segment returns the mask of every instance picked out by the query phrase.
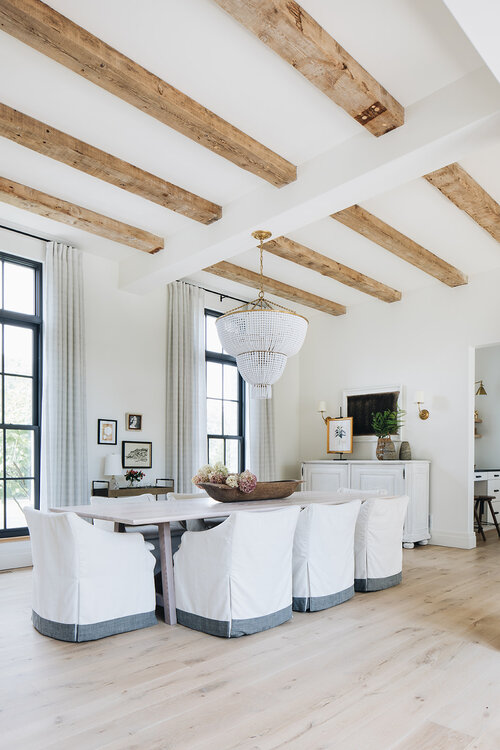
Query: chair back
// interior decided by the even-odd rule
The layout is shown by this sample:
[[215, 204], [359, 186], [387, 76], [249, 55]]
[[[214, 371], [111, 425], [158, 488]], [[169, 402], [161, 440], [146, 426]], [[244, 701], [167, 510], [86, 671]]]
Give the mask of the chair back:
[[41, 617], [52, 618], [51, 610], [46, 609], [48, 603], [59, 611], [62, 617], [68, 617], [61, 622], [76, 622], [78, 603], [79, 554], [74, 532], [73, 525], [81, 520], [73, 513], [45, 513], [26, 506], [23, 511], [27, 521], [31, 542], [33, 565], [33, 608]]
[[356, 564], [356, 578], [361, 578], [365, 574], [370, 578], [383, 578], [399, 573], [402, 568], [402, 539], [409, 498], [406, 496], [370, 498], [363, 503], [357, 520], [355, 536]]
[[305, 592], [311, 592], [312, 597], [326, 596], [353, 586], [354, 580], [354, 538], [356, 522], [361, 506], [361, 500], [356, 499], [342, 504], [329, 505], [311, 504], [300, 512], [294, 539], [293, 556], [294, 595], [303, 596]]
[[231, 536], [230, 575], [231, 606], [233, 619], [245, 619], [278, 611], [290, 606], [292, 599], [292, 559], [293, 539], [300, 510], [299, 505], [288, 508], [260, 512], [248, 511], [241, 511], [230, 516], [216, 531], [221, 531], [226, 527], [227, 534]]

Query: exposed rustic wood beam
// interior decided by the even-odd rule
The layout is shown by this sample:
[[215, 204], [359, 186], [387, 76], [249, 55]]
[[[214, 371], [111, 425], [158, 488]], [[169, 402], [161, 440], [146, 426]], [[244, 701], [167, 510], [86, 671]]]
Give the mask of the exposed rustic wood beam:
[[279, 187], [296, 180], [296, 167], [289, 162], [230, 124], [172, 86], [39, 0], [0, 0], [0, 28], [127, 102], [237, 165]]
[[500, 243], [500, 206], [457, 162], [423, 176], [427, 181], [436, 187], [451, 201], [460, 209], [466, 212], [473, 220], [490, 234], [496, 241]]
[[148, 253], [155, 253], [164, 247], [164, 240], [160, 237], [138, 228], [113, 219], [90, 210], [5, 178], [0, 177], [0, 201], [45, 217], [83, 230]]
[[[336, 316], [346, 314], [345, 306], [267, 277], [264, 277], [263, 289], [267, 292], [296, 303], [316, 309]], [[226, 279], [238, 282], [256, 289], [260, 287], [261, 279], [259, 274], [249, 270], [232, 264], [226, 261], [222, 261], [203, 270]]]
[[144, 198], [208, 225], [222, 216], [221, 207], [105, 152], [75, 138], [29, 116], [0, 103], [0, 135], [17, 143]]
[[390, 252], [451, 287], [459, 286], [467, 283], [467, 276], [459, 270], [412, 240], [364, 209], [357, 205], [348, 208], [331, 215], [336, 220], [376, 243]]
[[311, 249], [286, 237], [279, 237], [264, 244], [265, 250], [279, 257], [310, 269], [367, 294], [389, 303], [401, 300], [401, 292], [394, 289]]
[[404, 109], [356, 60], [333, 39], [299, 4], [291, 0], [215, 0], [219, 5], [301, 73], [318, 88], [374, 135], [379, 136], [404, 124]]

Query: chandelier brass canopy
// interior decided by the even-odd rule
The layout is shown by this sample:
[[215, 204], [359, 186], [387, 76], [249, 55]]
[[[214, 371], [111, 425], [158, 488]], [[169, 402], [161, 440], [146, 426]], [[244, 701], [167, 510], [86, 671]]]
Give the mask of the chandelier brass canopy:
[[263, 253], [265, 248], [262, 243], [271, 237], [271, 232], [259, 230], [251, 234], [259, 242], [260, 260], [260, 290], [257, 298], [217, 318], [216, 325], [221, 343], [225, 351], [236, 358], [237, 367], [242, 377], [251, 386], [251, 397], [261, 399], [271, 398], [272, 394], [271, 386], [282, 376], [288, 358], [298, 352], [302, 346], [307, 332], [308, 322], [306, 318], [283, 306], [266, 299], [264, 295]]

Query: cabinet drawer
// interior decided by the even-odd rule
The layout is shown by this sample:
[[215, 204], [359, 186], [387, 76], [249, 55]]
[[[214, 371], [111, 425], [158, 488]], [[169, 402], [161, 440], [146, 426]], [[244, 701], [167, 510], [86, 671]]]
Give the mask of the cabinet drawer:
[[500, 482], [500, 472], [488, 472], [488, 480], [499, 480]]
[[475, 472], [474, 475], [474, 481], [485, 480], [489, 479], [489, 473], [487, 472]]

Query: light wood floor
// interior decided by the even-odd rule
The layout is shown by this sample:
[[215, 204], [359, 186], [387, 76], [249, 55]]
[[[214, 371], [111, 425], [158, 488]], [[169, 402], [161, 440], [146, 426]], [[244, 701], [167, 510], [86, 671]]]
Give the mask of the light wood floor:
[[267, 750], [284, 747], [299, 750], [498, 750], [500, 743], [500, 542], [491, 537], [474, 551], [428, 547], [405, 551], [404, 583], [383, 593], [357, 594], [351, 602], [323, 612], [296, 614], [291, 622], [267, 632], [234, 640], [218, 639], [179, 627], [159, 626], [86, 644], [66, 644], [39, 635], [30, 625], [30, 569], [0, 574], [0, 746], [11, 750], [154, 749]]

